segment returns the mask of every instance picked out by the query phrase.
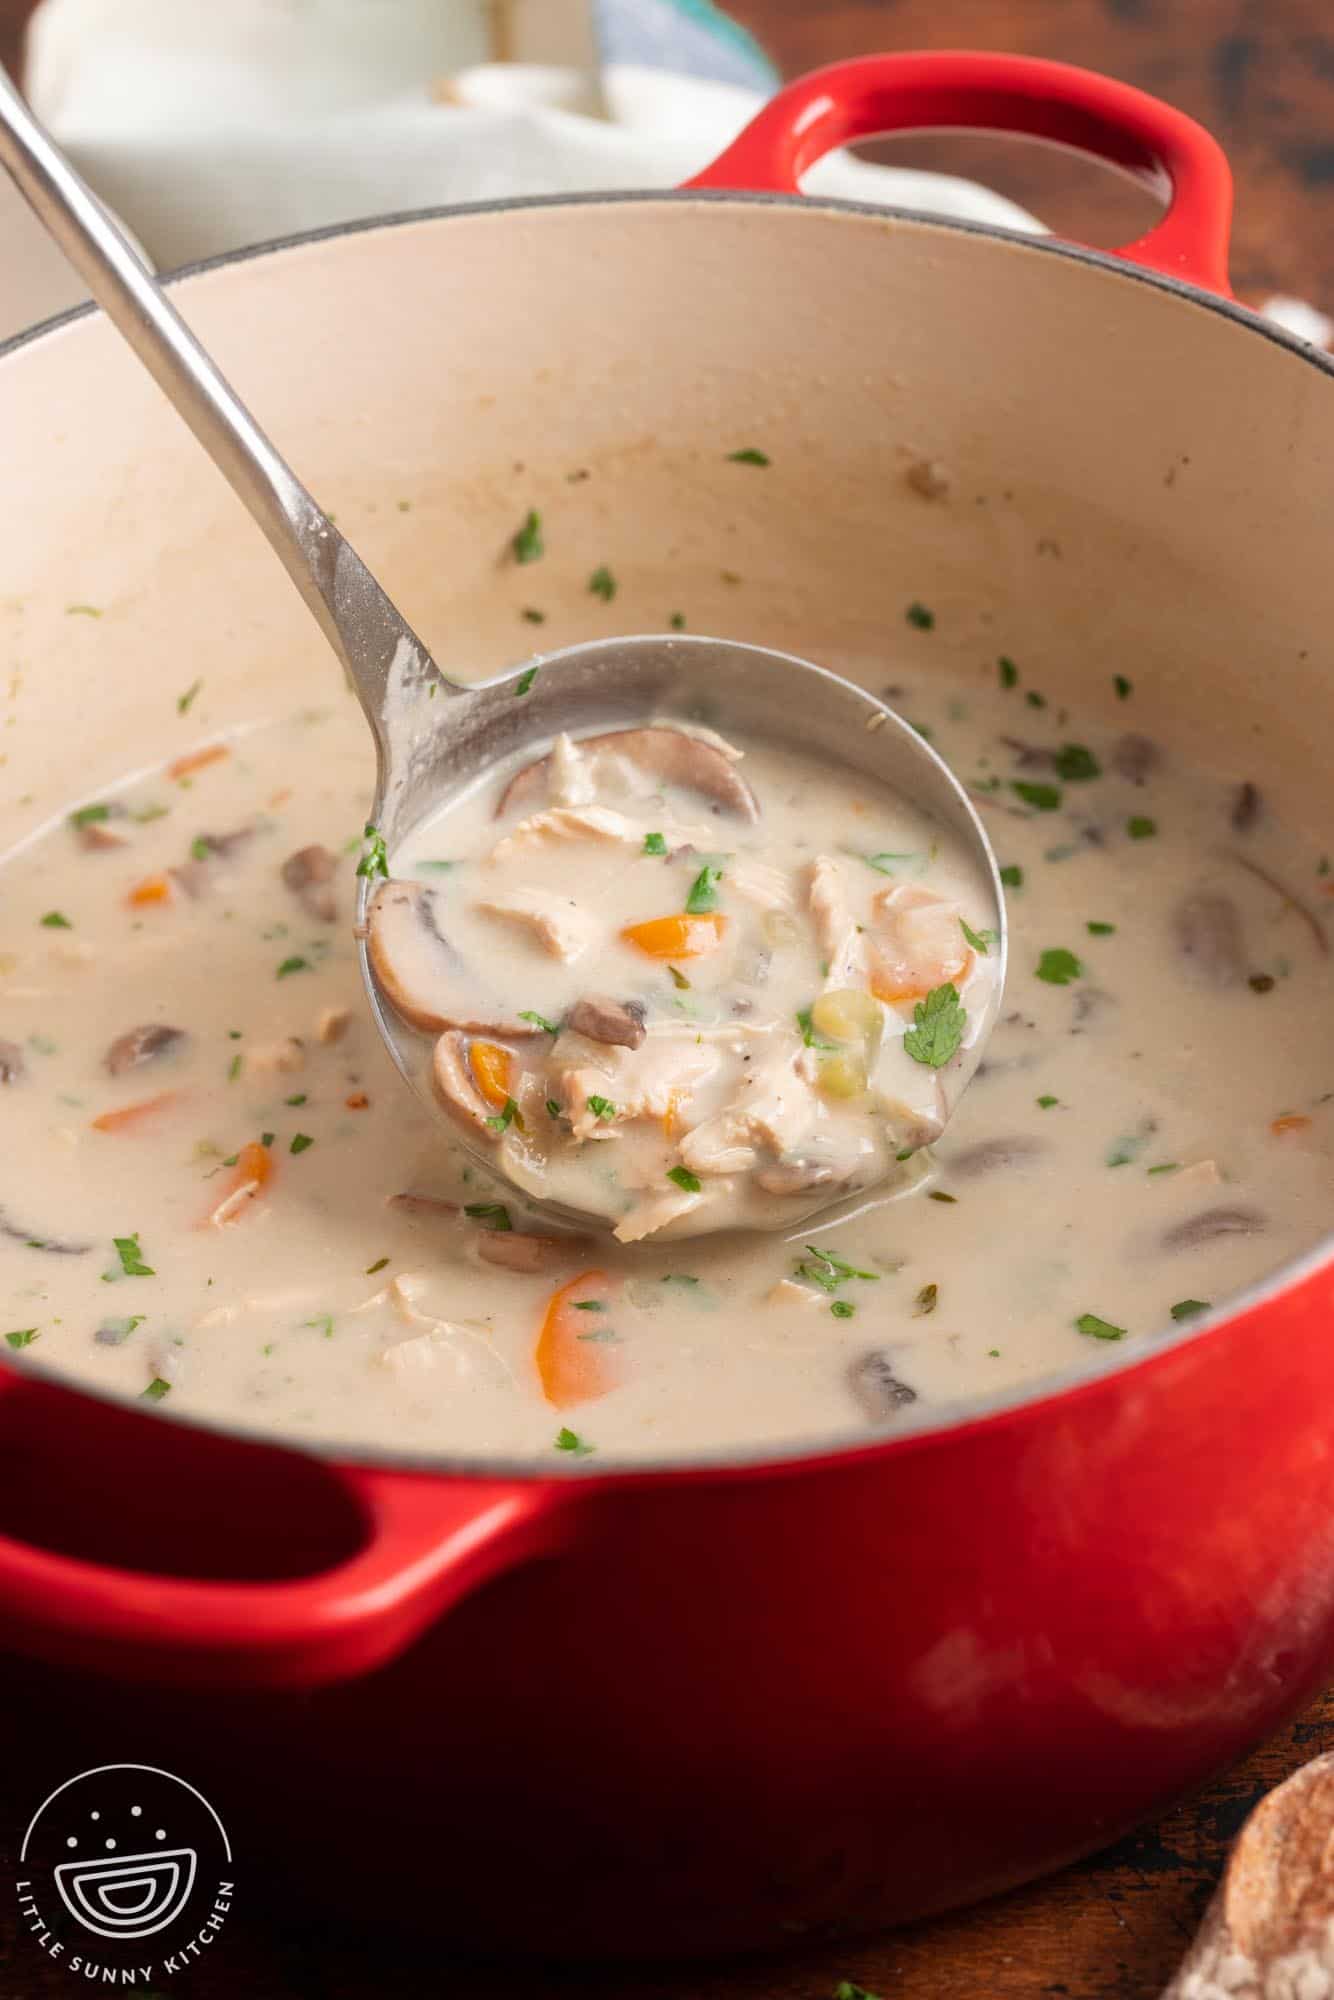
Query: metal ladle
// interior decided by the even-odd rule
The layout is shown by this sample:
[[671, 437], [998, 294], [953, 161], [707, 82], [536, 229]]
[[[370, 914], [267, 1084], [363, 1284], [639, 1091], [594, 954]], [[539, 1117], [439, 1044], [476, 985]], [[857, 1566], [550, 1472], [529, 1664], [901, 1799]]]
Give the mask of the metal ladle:
[[[559, 731], [580, 732], [703, 712], [715, 727], [795, 744], [889, 788], [960, 837], [992, 889], [999, 964], [989, 1016], [972, 1040], [974, 1064], [998, 1009], [1004, 970], [1006, 912], [994, 853], [972, 803], [941, 759], [912, 727], [869, 693], [805, 660], [733, 641], [695, 636], [635, 636], [572, 646], [486, 682], [463, 687], [446, 677], [359, 557], [265, 436], [120, 231], [0, 70], [0, 163], [262, 529], [343, 666], [360, 700], [375, 742], [378, 772], [369, 818], [391, 853], [412, 828], [494, 763], [527, 748], [540, 755]], [[430, 1083], [427, 1039], [400, 1019], [376, 984], [362, 938], [361, 968], [376, 1024], [401, 1072], [442, 1117]], [[452, 1139], [475, 1152], [492, 1175], [505, 1170], [494, 1152], [450, 1122]], [[358, 914], [363, 931], [369, 884], [362, 879]], [[605, 1227], [609, 1217], [578, 1212], [577, 1220]]]

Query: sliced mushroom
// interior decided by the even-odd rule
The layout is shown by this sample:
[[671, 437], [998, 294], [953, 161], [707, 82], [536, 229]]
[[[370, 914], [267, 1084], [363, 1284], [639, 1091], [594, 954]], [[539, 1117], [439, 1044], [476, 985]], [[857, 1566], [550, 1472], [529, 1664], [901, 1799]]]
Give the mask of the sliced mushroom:
[[522, 1037], [541, 1032], [486, 990], [481, 978], [474, 975], [442, 929], [436, 892], [427, 885], [392, 879], [379, 885], [369, 909], [368, 952], [377, 982], [399, 1013], [412, 1025], [430, 1032], [457, 1029]]
[[1110, 766], [1117, 774], [1139, 785], [1159, 766], [1160, 754], [1157, 745], [1143, 735], [1131, 733], [1119, 739], [1110, 753]]
[[[700, 737], [679, 729], [661, 725], [607, 732], [577, 741], [581, 752], [607, 751], [628, 760], [657, 782], [690, 789], [711, 800], [723, 810], [754, 823], [759, 817], [759, 808], [752, 791], [723, 750]], [[515, 808], [530, 807], [545, 797], [550, 760], [548, 755], [520, 769], [505, 787], [495, 811], [498, 819]]]
[[547, 1270], [562, 1261], [585, 1256], [591, 1252], [591, 1240], [586, 1237], [554, 1237], [503, 1230], [486, 1229], [478, 1233], [476, 1248], [480, 1257], [492, 1264], [524, 1273], [535, 1273]]
[[974, 1178], [999, 1170], [1021, 1170], [1052, 1150], [1043, 1139], [1021, 1135], [1014, 1135], [978, 1143], [950, 1156], [945, 1162], [953, 1178]]
[[35, 1230], [15, 1220], [4, 1211], [0, 1209], [0, 1235], [17, 1242], [28, 1248], [57, 1255], [77, 1255], [86, 1254], [94, 1247], [90, 1242], [65, 1239], [41, 1235]]
[[1249, 1236], [1263, 1233], [1267, 1225], [1266, 1218], [1258, 1210], [1242, 1207], [1220, 1207], [1203, 1212], [1169, 1228], [1161, 1239], [1164, 1247], [1170, 1250], [1193, 1249], [1227, 1236]]
[[872, 1350], [852, 1363], [847, 1372], [848, 1387], [866, 1418], [871, 1424], [880, 1424], [890, 1420], [904, 1408], [917, 1400], [917, 1392], [895, 1375], [889, 1355], [883, 1350]]
[[186, 1039], [186, 1031], [164, 1024], [144, 1024], [125, 1032], [112, 1042], [104, 1058], [104, 1066], [112, 1076], [119, 1076], [160, 1058]]
[[26, 1066], [23, 1052], [20, 1046], [12, 1041], [0, 1039], [0, 1085], [16, 1082], [24, 1076]]
[[192, 844], [192, 856], [188, 861], [170, 869], [169, 873], [184, 893], [194, 901], [210, 893], [215, 882], [210, 863], [216, 860], [226, 860], [246, 845], [256, 835], [257, 827], [245, 826], [225, 834], [200, 834]]
[[410, 1192], [401, 1192], [388, 1198], [387, 1206], [407, 1214], [424, 1218], [441, 1219], [452, 1218], [459, 1213], [458, 1206], [442, 1199]]
[[1240, 985], [1246, 977], [1248, 964], [1239, 913], [1231, 897], [1215, 892], [1198, 892], [1185, 898], [1174, 913], [1173, 926], [1181, 954], [1200, 983], [1219, 989]]
[[495, 1115], [493, 1107], [481, 1093], [473, 1077], [468, 1058], [469, 1038], [455, 1029], [440, 1035], [436, 1043], [432, 1064], [432, 1080], [438, 1099], [448, 1112], [492, 1141], [498, 1141], [501, 1132], [489, 1122]]
[[1022, 769], [1055, 769], [1058, 752], [1052, 747], [1035, 745], [1008, 735], [1004, 735], [999, 739], [1013, 754], [1018, 767]]
[[577, 1001], [568, 1016], [565, 1024], [567, 1028], [601, 1044], [638, 1049], [646, 1037], [644, 1003], [633, 1001], [621, 1002], [602, 995], [590, 994]]
[[304, 911], [316, 921], [332, 923], [336, 920], [337, 910], [336, 899], [332, 884], [337, 870], [337, 858], [328, 848], [318, 843], [313, 843], [296, 851], [283, 862], [280, 873], [283, 883], [296, 895]]

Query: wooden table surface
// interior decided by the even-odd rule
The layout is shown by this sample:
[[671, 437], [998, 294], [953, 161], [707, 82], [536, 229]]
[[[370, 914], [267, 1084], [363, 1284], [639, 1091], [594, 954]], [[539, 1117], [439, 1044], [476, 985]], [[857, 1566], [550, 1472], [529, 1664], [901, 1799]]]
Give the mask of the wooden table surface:
[[[895, 2000], [1150, 2000], [1166, 1982], [1202, 1914], [1230, 1838], [1257, 1797], [1308, 1757], [1334, 1745], [1334, 1698], [1328, 1697], [1291, 1730], [1156, 1825], [1058, 1877], [989, 1904], [860, 1945], [745, 1966], [605, 1972], [445, 1965], [413, 1948], [395, 1952], [382, 1931], [365, 1942], [306, 1927], [293, 1913], [235, 1910], [219, 1958], [189, 1975], [191, 2000], [421, 2000], [433, 1993], [509, 2000], [828, 2000], [843, 1979]], [[1251, 302], [1280, 291], [1334, 311], [1334, 10], [1323, 0], [869, 0], [732, 0], [732, 11], [759, 35], [788, 74], [843, 55], [888, 48], [971, 46], [1014, 50], [1087, 64], [1161, 94], [1207, 123], [1228, 149], [1239, 183], [1233, 273], [1237, 293]], [[1060, 153], [986, 138], [921, 137], [878, 145], [873, 156], [985, 178], [1059, 228], [1103, 244], [1129, 239], [1150, 219], [1139, 192]], [[3, 1930], [10, 1910], [0, 1905], [1, 2000], [63, 2000], [73, 1989], [67, 1974]], [[30, 0], [0, 0], [0, 59], [13, 66]], [[0, 1785], [0, 1855], [10, 1856], [26, 1801], [5, 1798]]]

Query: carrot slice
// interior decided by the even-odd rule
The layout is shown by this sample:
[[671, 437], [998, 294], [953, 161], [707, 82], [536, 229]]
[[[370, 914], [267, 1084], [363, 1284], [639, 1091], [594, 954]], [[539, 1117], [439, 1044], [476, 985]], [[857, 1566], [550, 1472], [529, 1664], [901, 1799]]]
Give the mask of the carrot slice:
[[894, 983], [873, 964], [870, 980], [871, 990], [876, 999], [890, 1005], [923, 999], [940, 984], [951, 983], [959, 987], [970, 973], [973, 965], [973, 955], [970, 950], [952, 969], [946, 970], [940, 978], [929, 979], [904, 987]]
[[176, 1102], [180, 1094], [174, 1091], [160, 1094], [100, 1115], [91, 1121], [92, 1128], [105, 1133], [113, 1133], [130, 1129], [147, 1120]]
[[662, 1119], [662, 1129], [665, 1137], [669, 1140], [675, 1139], [679, 1128], [680, 1106], [682, 1093], [678, 1088], [669, 1091], [667, 1109]]
[[1309, 1117], [1301, 1114], [1286, 1114], [1274, 1119], [1270, 1128], [1273, 1135], [1280, 1137], [1309, 1129], [1312, 1122]]
[[511, 1096], [514, 1063], [511, 1052], [501, 1045], [474, 1039], [469, 1048], [469, 1061], [479, 1092], [487, 1102], [497, 1109], [502, 1109]]
[[601, 1397], [617, 1385], [619, 1374], [615, 1347], [596, 1337], [608, 1332], [605, 1308], [619, 1289], [606, 1271], [594, 1269], [581, 1273], [558, 1289], [548, 1301], [537, 1343], [536, 1364], [546, 1400], [559, 1409]]
[[175, 760], [166, 767], [166, 775], [172, 779], [180, 779], [227, 757], [230, 753], [228, 745], [216, 743], [185, 754]]
[[169, 877], [164, 872], [144, 878], [129, 891], [127, 899], [131, 906], [138, 907], [170, 903], [173, 896], [172, 885]]
[[622, 938], [651, 957], [659, 959], [691, 958], [700, 956], [717, 947], [726, 928], [727, 917], [717, 912], [696, 916], [685, 914], [665, 916], [626, 927], [620, 933]]
[[269, 1181], [276, 1169], [272, 1151], [259, 1142], [252, 1141], [240, 1147], [230, 1179], [225, 1184], [208, 1215], [203, 1220], [204, 1226], [211, 1222], [229, 1224], [237, 1220], [249, 1207], [249, 1201], [239, 1200], [229, 1207], [235, 1197], [245, 1194], [252, 1196]]

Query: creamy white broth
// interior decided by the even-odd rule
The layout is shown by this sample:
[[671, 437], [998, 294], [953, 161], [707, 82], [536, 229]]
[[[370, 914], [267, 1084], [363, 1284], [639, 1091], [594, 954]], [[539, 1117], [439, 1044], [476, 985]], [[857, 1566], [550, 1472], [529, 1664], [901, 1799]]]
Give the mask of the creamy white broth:
[[[553, 1455], [559, 1435], [606, 1455], [643, 1456], [845, 1430], [923, 1403], [1001, 1388], [1172, 1326], [1172, 1307], [1213, 1303], [1319, 1237], [1330, 1215], [1329, 961], [1304, 914], [1253, 870], [1272, 876], [1316, 918], [1326, 906], [1319, 836], [1287, 822], [1262, 770], [1195, 772], [1181, 743], [1145, 751], [1043, 706], [988, 664], [984, 679], [901, 686], [895, 698], [977, 790], [1013, 885], [1007, 1005], [979, 1074], [913, 1190], [803, 1230], [795, 1242], [754, 1236], [569, 1252], [531, 1273], [495, 1263], [494, 1204], [507, 1206], [514, 1236], [546, 1226], [455, 1156], [389, 1064], [365, 1012], [351, 936], [355, 858], [371, 770], [362, 720], [350, 700], [231, 740], [227, 754], [176, 780], [160, 773], [92, 803], [128, 808], [78, 829], [61, 821], [12, 857], [1, 878], [0, 1034], [6, 1165], [0, 1171], [0, 1265], [11, 1345], [94, 1385], [263, 1428], [412, 1448]], [[593, 1348], [616, 1387], [559, 1407], [543, 1396], [535, 1356], [547, 1299], [591, 1266], [612, 1277]], [[338, 855], [335, 922], [313, 917], [281, 875], [284, 862], [314, 844]], [[104, 1066], [112, 1041], [148, 1024], [184, 1029], [184, 1039], [116, 1078]], [[221, 1226], [208, 1222], [267, 1133], [273, 1171]], [[131, 905], [134, 887], [192, 863], [209, 877], [205, 893]], [[92, 1122], [155, 1097], [169, 1101], [111, 1132]], [[873, 1277], [851, 1277], [804, 1251], [807, 1240]], [[128, 843], [90, 851], [82, 836], [98, 827]], [[862, 661], [859, 676], [880, 687], [894, 668]], [[192, 844], [256, 828], [224, 852]], [[1261, 788], [1253, 814], [1238, 790], [1250, 778]]]

